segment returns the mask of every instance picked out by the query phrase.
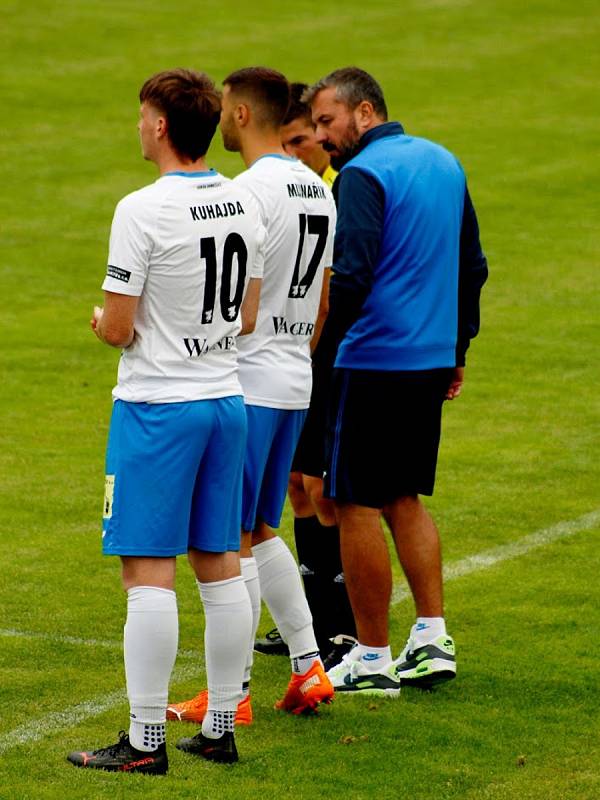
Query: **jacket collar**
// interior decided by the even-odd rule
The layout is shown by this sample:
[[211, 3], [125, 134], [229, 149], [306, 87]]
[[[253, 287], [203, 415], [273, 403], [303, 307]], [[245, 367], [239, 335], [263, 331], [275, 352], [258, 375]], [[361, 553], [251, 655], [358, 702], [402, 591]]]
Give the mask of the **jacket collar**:
[[398, 122], [391, 121], [393, 122], [387, 122], [370, 129], [363, 134], [359, 141], [357, 153], [361, 151], [369, 144], [385, 137], [404, 134], [403, 126]]

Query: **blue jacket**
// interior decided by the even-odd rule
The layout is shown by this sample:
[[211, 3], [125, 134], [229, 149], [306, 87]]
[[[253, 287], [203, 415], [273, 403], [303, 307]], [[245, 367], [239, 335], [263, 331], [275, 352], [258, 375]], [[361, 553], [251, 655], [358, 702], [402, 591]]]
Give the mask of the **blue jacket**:
[[330, 295], [330, 314], [318, 349], [332, 352], [339, 343], [335, 365], [346, 368], [388, 370], [421, 370], [464, 365], [466, 348], [479, 329], [479, 293], [487, 277], [487, 264], [480, 245], [476, 216], [467, 190], [464, 172], [455, 157], [442, 147], [426, 140], [405, 135], [399, 123], [385, 123], [362, 135], [357, 153], [342, 169], [334, 188], [339, 207]]

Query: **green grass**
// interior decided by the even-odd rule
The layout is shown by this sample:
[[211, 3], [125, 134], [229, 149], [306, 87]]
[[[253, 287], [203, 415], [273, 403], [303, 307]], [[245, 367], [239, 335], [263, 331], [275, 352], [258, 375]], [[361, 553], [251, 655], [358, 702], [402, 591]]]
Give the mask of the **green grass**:
[[[491, 271], [483, 297], [482, 332], [469, 355], [465, 395], [447, 408], [436, 493], [430, 504], [442, 531], [447, 564], [599, 509], [598, 262], [597, 188], [599, 179], [596, 78], [600, 70], [598, 4], [585, 0], [573, 5], [551, 0], [417, 0], [326, 5], [302, 0], [290, 5], [261, 0], [249, 9], [227, 0], [171, 6], [160, 2], [44, 0], [30, 7], [2, 0], [0, 87], [4, 101], [0, 250], [1, 300], [0, 601], [0, 798], [48, 800], [79, 798], [226, 798], [399, 797], [480, 800], [592, 800], [600, 795], [596, 632], [599, 627], [598, 527], [447, 584], [447, 616], [459, 650], [459, 680], [429, 695], [406, 689], [396, 703], [341, 697], [317, 719], [289, 719], [271, 709], [289, 677], [286, 660], [257, 656], [253, 689], [256, 723], [238, 735], [242, 760], [234, 769], [199, 763], [171, 748], [171, 771], [166, 779], [76, 772], [63, 758], [68, 749], [107, 744], [128, 719], [124, 699], [95, 717], [77, 716], [78, 707], [122, 690], [123, 674], [119, 643], [125, 610], [116, 561], [100, 557], [99, 517], [102, 499], [104, 449], [118, 354], [100, 346], [87, 328], [91, 308], [100, 298], [112, 212], [119, 197], [155, 178], [153, 168], [140, 159], [136, 128], [138, 87], [149, 74], [170, 66], [197, 66], [220, 80], [233, 69], [257, 62], [279, 67], [292, 79], [314, 80], [337, 66], [356, 63], [373, 72], [383, 84], [391, 114], [411, 132], [443, 142], [459, 156], [467, 171]], [[204, 681], [188, 651], [201, 652], [202, 619], [190, 572], [182, 562], [178, 585], [182, 651], [172, 696], [185, 697]], [[397, 652], [413, 619], [409, 602], [392, 611], [392, 637]], [[209, 157], [213, 165], [232, 176], [242, 163], [216, 140]], [[21, 725], [41, 738], [8, 748]], [[289, 509], [281, 532], [291, 542]]]

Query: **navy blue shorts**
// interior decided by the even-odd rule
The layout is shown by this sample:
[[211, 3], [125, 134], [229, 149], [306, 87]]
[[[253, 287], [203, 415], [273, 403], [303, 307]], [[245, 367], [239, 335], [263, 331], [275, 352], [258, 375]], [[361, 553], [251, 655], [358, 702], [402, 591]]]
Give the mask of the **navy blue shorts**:
[[188, 402], [155, 404], [114, 401], [106, 459], [106, 485], [103, 519], [103, 553], [110, 555], [168, 557], [186, 553], [190, 548], [210, 552], [238, 551], [240, 546], [242, 479], [247, 430], [246, 417], [242, 396]]
[[392, 372], [335, 368], [332, 379], [327, 427], [324, 484], [324, 495], [339, 502], [381, 508], [399, 497], [418, 494], [433, 495], [441, 426], [441, 410], [454, 370], [446, 368], [422, 371]]
[[330, 364], [322, 364], [315, 359], [312, 366], [312, 373], [313, 377], [310, 404], [307, 415], [297, 446], [292, 465], [292, 471], [298, 471], [309, 476], [321, 478], [325, 467], [325, 446], [326, 426], [329, 402], [329, 389], [331, 381], [332, 372]]

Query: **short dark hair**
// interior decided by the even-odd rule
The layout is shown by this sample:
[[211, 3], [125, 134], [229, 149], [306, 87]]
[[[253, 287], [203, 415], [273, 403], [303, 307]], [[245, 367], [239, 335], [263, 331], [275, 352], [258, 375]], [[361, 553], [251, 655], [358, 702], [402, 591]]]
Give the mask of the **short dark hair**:
[[327, 88], [336, 88], [336, 98], [352, 109], [356, 108], [361, 102], [366, 101], [371, 103], [376, 114], [385, 120], [389, 117], [382, 89], [376, 80], [367, 72], [357, 67], [346, 67], [333, 71], [306, 90], [302, 99], [310, 105], [318, 93]]
[[248, 67], [233, 72], [223, 81], [224, 85], [229, 86], [231, 91], [244, 96], [249, 100], [259, 125], [274, 128], [280, 127], [287, 111], [290, 99], [290, 85], [283, 74], [275, 70], [264, 67]]
[[214, 134], [219, 121], [221, 108], [220, 95], [213, 82], [206, 74], [188, 69], [178, 68], [157, 73], [147, 80], [142, 87], [139, 94], [140, 102], [152, 105], [166, 116], [168, 137], [174, 150], [181, 156], [195, 161], [206, 153]]
[[308, 122], [312, 125], [311, 110], [310, 105], [302, 100], [303, 93], [309, 88], [306, 83], [296, 82], [290, 83], [290, 103], [286, 114], [281, 125], [287, 125], [296, 120], [306, 118]]

